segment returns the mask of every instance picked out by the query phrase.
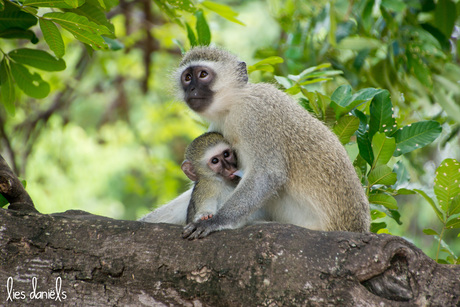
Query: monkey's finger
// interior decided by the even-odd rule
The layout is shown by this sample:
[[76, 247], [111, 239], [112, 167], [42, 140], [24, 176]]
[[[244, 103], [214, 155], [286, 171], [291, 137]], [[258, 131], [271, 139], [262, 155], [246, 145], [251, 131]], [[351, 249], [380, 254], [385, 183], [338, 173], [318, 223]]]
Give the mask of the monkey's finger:
[[208, 228], [202, 230], [198, 237], [199, 238], [203, 238], [209, 235], [209, 234], [213, 231]]
[[196, 229], [196, 225], [193, 223], [189, 223], [191, 224], [186, 225], [183, 230], [182, 235], [182, 236], [184, 239], [189, 237], [195, 230]]

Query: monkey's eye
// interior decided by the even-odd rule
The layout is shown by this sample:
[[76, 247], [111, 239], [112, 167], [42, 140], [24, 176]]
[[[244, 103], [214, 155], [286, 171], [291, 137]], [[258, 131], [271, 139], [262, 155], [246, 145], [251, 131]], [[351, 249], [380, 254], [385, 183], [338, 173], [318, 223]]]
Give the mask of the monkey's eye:
[[203, 70], [203, 71], [200, 72], [199, 77], [200, 78], [204, 78], [208, 76], [208, 72]]
[[231, 155], [230, 154], [229, 151], [224, 151], [223, 154], [224, 157], [227, 158]]
[[184, 78], [184, 80], [188, 82], [191, 81], [192, 77], [192, 75], [190, 74], [186, 74]]
[[217, 158], [213, 158], [211, 161], [212, 164], [218, 164], [219, 163], [219, 159]]

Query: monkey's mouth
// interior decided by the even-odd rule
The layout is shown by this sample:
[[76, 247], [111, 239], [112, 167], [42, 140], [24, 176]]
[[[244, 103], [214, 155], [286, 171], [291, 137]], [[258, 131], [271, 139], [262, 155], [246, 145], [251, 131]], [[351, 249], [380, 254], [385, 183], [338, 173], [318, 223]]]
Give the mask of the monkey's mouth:
[[197, 111], [203, 111], [208, 105], [207, 101], [206, 103], [206, 98], [196, 97], [191, 98], [187, 99], [187, 104], [192, 110]]

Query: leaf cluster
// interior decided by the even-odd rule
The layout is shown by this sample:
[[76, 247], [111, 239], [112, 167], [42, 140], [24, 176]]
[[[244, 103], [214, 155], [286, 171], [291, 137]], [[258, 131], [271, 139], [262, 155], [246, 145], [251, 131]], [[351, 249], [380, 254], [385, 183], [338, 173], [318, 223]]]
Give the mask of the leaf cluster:
[[37, 44], [39, 40], [31, 28], [38, 24], [44, 40], [54, 55], [42, 50], [27, 48], [17, 49], [7, 52], [0, 50], [3, 55], [0, 65], [0, 97], [3, 104], [10, 115], [15, 115], [15, 108], [14, 104], [16, 97], [14, 83], [28, 96], [39, 99], [46, 97], [50, 91], [50, 86], [35, 69], [46, 71], [62, 71], [67, 67], [63, 57], [66, 51], [61, 31], [65, 30], [74, 36], [78, 40], [94, 50], [115, 50], [121, 47], [114, 41], [115, 35], [113, 26], [106, 17], [105, 12], [117, 4], [115, 0], [35, 0], [16, 1], [0, 0], [0, 39], [28, 39], [32, 44]]

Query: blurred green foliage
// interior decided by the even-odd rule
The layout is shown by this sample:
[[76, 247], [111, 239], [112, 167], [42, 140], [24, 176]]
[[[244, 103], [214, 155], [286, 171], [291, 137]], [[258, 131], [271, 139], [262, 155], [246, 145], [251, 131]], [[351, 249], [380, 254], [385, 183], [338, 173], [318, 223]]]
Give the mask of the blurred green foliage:
[[460, 252], [457, 223], [458, 200], [453, 189], [449, 205], [441, 204], [435, 172], [445, 158], [460, 160], [460, 100], [459, 29], [460, 2], [451, 0], [357, 0], [353, 1], [297, 0], [210, 1], [138, 0], [35, 1], [0, 0], [0, 131], [0, 152], [18, 175], [27, 180], [27, 188], [39, 211], [46, 213], [74, 209], [80, 209], [115, 218], [135, 219], [176, 196], [187, 188], [188, 182], [179, 167], [186, 144], [206, 130], [206, 125], [174, 97], [170, 76], [182, 53], [193, 45], [213, 43], [226, 47], [247, 61], [252, 82], [277, 82], [311, 112], [331, 126], [347, 149], [372, 203], [373, 230], [401, 235], [413, 241], [433, 258], [453, 263]]

